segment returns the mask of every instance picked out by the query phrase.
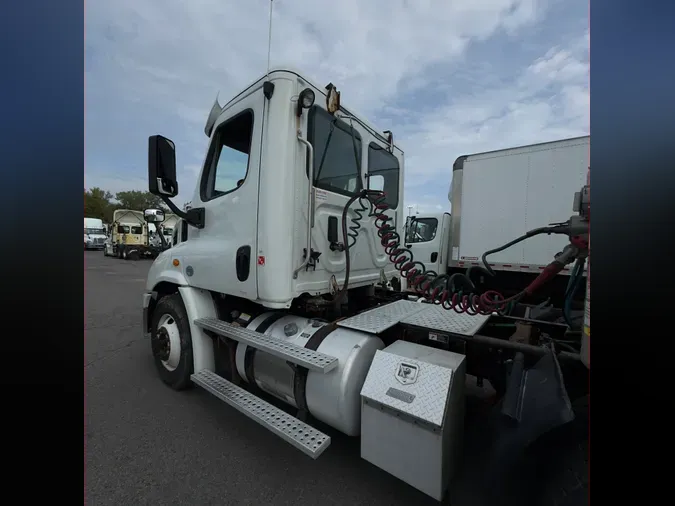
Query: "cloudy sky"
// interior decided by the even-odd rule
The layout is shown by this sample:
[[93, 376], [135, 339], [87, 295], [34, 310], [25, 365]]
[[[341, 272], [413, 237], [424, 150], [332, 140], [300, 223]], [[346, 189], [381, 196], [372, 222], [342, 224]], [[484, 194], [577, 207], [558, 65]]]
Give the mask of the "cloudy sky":
[[[318, 84], [334, 82], [342, 93], [343, 105], [364, 115], [381, 130], [391, 130], [406, 154], [406, 203], [422, 211], [450, 208], [447, 198], [453, 161], [460, 155], [587, 134], [589, 130], [589, 59], [588, 0], [303, 0], [275, 0], [271, 65], [296, 67]], [[207, 144], [202, 127], [217, 92], [223, 103], [266, 70], [269, 0], [88, 0], [86, 4], [85, 49], [86, 92], [85, 187], [100, 186], [113, 192], [147, 188], [147, 137], [158, 132], [176, 141], [180, 192], [176, 200], [179, 205], [190, 199]]]

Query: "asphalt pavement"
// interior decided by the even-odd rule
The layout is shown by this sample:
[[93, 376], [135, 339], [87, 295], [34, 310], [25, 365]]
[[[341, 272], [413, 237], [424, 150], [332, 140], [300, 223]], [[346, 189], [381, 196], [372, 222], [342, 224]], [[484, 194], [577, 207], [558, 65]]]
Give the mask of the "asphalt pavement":
[[142, 335], [142, 295], [151, 262], [147, 260], [129, 261], [105, 257], [102, 252], [85, 252], [85, 495], [88, 506], [119, 505], [320, 505], [430, 505], [438, 503], [360, 458], [358, 438], [350, 438], [328, 429], [332, 444], [317, 460], [313, 460], [200, 388], [177, 393], [164, 385], [156, 374], [149, 343]]

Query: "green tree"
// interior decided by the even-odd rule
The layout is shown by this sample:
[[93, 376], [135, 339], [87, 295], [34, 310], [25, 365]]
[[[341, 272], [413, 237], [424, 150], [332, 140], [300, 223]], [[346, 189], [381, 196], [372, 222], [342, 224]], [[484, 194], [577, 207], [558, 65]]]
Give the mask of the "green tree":
[[109, 223], [112, 218], [113, 206], [112, 202], [113, 197], [112, 193], [97, 187], [94, 187], [89, 190], [84, 190], [84, 217], [98, 218], [101, 219], [105, 222]]
[[125, 191], [116, 193], [115, 197], [119, 204], [118, 208], [142, 211], [151, 208], [167, 209], [161, 198], [146, 191], [141, 191], [133, 190], [131, 191]]

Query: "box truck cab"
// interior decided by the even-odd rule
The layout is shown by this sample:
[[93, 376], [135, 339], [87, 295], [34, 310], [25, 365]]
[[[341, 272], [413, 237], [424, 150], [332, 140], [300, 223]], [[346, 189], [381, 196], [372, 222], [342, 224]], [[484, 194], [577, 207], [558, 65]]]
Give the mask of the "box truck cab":
[[444, 273], [446, 269], [449, 247], [449, 238], [451, 227], [451, 215], [447, 213], [438, 213], [434, 214], [409, 216], [406, 225], [405, 235], [406, 247], [414, 254], [414, 259], [423, 263], [427, 271], [432, 271], [440, 274]]

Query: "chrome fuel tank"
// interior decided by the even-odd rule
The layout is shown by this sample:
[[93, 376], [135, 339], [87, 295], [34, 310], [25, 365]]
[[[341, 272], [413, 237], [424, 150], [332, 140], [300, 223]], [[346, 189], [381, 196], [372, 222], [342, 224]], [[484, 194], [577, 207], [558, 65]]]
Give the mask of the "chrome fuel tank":
[[327, 322], [276, 312], [269, 312], [256, 317], [246, 328], [301, 346], [306, 347], [337, 358], [339, 362], [337, 367], [326, 374], [310, 371], [304, 375], [283, 360], [242, 344], [238, 345], [236, 352], [236, 367], [242, 379], [281, 400], [297, 408], [304, 406], [312, 416], [349, 436], [360, 435], [361, 407], [360, 392], [376, 351], [384, 348], [384, 343], [377, 336], [345, 328], [331, 326]]

